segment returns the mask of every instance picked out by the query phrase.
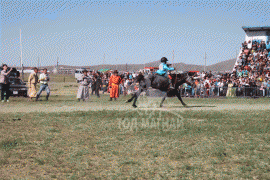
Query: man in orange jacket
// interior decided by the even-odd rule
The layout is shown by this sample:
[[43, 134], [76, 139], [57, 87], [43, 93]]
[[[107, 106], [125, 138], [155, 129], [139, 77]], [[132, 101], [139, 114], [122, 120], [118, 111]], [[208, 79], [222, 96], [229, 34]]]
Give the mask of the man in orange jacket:
[[119, 71], [115, 70], [113, 76], [112, 74], [109, 81], [110, 93], [110, 100], [111, 102], [113, 97], [116, 101], [116, 98], [120, 97], [119, 96], [119, 84], [121, 84], [122, 80], [122, 79], [119, 75], [118, 77], [118, 72]]

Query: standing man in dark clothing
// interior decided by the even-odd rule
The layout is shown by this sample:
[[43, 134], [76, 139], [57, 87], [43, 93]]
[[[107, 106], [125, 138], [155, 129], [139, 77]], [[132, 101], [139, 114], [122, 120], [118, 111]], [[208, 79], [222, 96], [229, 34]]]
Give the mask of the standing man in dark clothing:
[[95, 76], [97, 75], [94, 74], [92, 79], [91, 80], [91, 88], [92, 90], [91, 95], [93, 95], [96, 89], [96, 81]]
[[95, 93], [97, 97], [100, 97], [99, 92], [101, 88], [102, 84], [102, 80], [100, 75], [98, 72], [95, 76], [95, 83], [96, 81], [95, 88]]
[[4, 101], [4, 96], [6, 96], [6, 101], [9, 102], [10, 92], [9, 87], [10, 89], [10, 83], [8, 77], [8, 76], [12, 70], [14, 68], [12, 68], [8, 71], [7, 72], [8, 67], [5, 63], [3, 66], [3, 70], [0, 73], [0, 83], [2, 88], [1, 91], [1, 99], [3, 103]]

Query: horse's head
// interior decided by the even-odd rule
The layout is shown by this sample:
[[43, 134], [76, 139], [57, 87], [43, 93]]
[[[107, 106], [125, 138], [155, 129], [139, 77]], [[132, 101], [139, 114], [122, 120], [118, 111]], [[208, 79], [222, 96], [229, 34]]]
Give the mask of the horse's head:
[[192, 83], [192, 76], [191, 78], [187, 72], [183, 73], [176, 73], [171, 75], [172, 79], [172, 82], [175, 86], [177, 88], [181, 85], [185, 83], [189, 84], [190, 86]]

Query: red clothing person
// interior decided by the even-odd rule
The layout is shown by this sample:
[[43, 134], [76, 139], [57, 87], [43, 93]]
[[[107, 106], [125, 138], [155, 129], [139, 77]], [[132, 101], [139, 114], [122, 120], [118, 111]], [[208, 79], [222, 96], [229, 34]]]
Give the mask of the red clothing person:
[[115, 99], [119, 97], [119, 84], [123, 83], [122, 82], [122, 79], [119, 75], [118, 77], [118, 72], [119, 71], [115, 70], [113, 75], [111, 75], [109, 82], [109, 87], [111, 88], [110, 91], [110, 100], [111, 102], [112, 98], [116, 98]]

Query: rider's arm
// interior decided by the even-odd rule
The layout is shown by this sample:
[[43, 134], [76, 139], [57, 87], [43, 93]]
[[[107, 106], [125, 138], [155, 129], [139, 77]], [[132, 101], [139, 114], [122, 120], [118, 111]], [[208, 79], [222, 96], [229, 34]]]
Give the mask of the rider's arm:
[[165, 63], [163, 66], [163, 69], [168, 71], [169, 70], [174, 70], [174, 68], [169, 68]]

